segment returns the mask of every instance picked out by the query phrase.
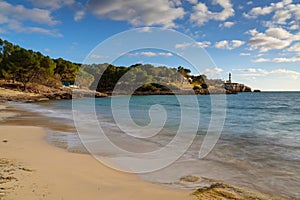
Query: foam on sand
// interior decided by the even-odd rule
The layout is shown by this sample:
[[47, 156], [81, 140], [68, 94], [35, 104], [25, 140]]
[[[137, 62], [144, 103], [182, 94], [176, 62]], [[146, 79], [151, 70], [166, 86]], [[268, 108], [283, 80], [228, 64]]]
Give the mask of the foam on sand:
[[14, 112], [6, 111], [7, 107], [6, 105], [1, 105], [0, 103], [0, 122], [5, 120], [5, 119], [17, 116], [18, 114]]

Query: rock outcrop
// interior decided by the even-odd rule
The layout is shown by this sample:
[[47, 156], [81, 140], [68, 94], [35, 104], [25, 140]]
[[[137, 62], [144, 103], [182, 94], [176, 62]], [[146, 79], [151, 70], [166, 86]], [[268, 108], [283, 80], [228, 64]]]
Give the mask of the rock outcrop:
[[252, 92], [252, 89], [249, 87], [243, 84], [237, 83], [225, 83], [224, 86], [227, 92], [228, 90], [228, 93], [232, 93], [247, 92]]
[[2, 84], [4, 83], [0, 84], [0, 101], [12, 101], [31, 102], [66, 99], [72, 99], [73, 94], [75, 94], [80, 98], [89, 97], [89, 98], [93, 97], [98, 98], [106, 97], [109, 95], [102, 93], [85, 89], [74, 89], [67, 87], [52, 88], [41, 85], [37, 85], [37, 84], [29, 86], [27, 91], [21, 91], [18, 86], [18, 83], [12, 84], [13, 83]]

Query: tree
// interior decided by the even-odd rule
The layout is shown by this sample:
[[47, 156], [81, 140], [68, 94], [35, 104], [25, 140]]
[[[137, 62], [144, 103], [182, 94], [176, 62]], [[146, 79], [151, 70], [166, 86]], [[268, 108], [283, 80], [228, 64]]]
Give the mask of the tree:
[[56, 60], [55, 59], [56, 66], [55, 71], [54, 69], [55, 74], [59, 74], [62, 82], [67, 82], [74, 83], [79, 69], [79, 66], [69, 61], [67, 61], [61, 58], [60, 58]]
[[40, 64], [37, 58], [33, 52], [34, 51], [28, 51], [22, 48], [22, 49], [15, 51], [12, 52], [4, 61], [4, 65], [6, 73], [6, 75], [8, 75], [15, 80], [19, 81], [23, 84], [23, 88], [21, 89], [26, 90], [27, 88], [27, 84], [30, 82], [39, 75], [41, 71], [40, 68]]
[[55, 76], [54, 73], [54, 69], [56, 68], [56, 64], [49, 56], [45, 56], [38, 52], [37, 51], [36, 56], [40, 64], [40, 71], [39, 76], [33, 81], [37, 81], [41, 84], [46, 85], [52, 87], [56, 87], [60, 85], [61, 85], [61, 81], [58, 78], [58, 76]]
[[191, 70], [184, 68], [181, 66], [178, 67], [178, 72], [183, 76], [187, 78], [188, 78], [189, 74], [191, 71]]
[[0, 37], [0, 64], [2, 62], [3, 58], [3, 45], [4, 43], [2, 39]]
[[204, 89], [208, 89], [208, 85], [206, 83], [202, 83], [204, 84], [201, 84], [201, 87]]
[[5, 64], [7, 60], [8, 57], [15, 51], [17, 51], [21, 49], [18, 45], [15, 45], [6, 40], [3, 41], [0, 37], [0, 77], [4, 78], [11, 77], [12, 77], [9, 73], [8, 75], [8, 71], [5, 70]]

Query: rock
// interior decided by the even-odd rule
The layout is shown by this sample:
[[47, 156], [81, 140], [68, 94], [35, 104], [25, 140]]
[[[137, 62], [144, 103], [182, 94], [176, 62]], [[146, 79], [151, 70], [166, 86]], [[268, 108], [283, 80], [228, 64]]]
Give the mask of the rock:
[[51, 99], [47, 98], [40, 98], [36, 100], [39, 102], [44, 101], [49, 101]]
[[283, 200], [284, 198], [279, 197], [271, 195], [261, 193], [257, 191], [253, 191], [249, 189], [236, 187], [231, 185], [230, 185], [223, 183], [215, 182], [210, 184], [210, 186], [202, 187], [201, 187], [192, 194], [198, 198], [196, 199], [203, 200], [217, 199], [222, 200], [228, 199], [241, 200], [253, 199], [260, 200]]
[[9, 141], [5, 139], [1, 141], [4, 143], [7, 143]]
[[104, 93], [96, 92], [95, 97], [96, 98], [101, 98], [108, 97], [108, 95]]
[[200, 178], [195, 176], [189, 175], [185, 176], [184, 176], [180, 178], [180, 181], [187, 182], [197, 182]]

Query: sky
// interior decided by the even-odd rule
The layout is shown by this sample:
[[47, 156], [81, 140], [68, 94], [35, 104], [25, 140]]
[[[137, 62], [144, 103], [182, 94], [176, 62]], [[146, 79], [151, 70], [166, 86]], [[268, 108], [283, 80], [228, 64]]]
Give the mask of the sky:
[[[243, 83], [255, 89], [260, 89], [266, 91], [277, 91], [281, 90], [300, 91], [300, 0], [205, 0], [90, 0], [86, 1], [64, 0], [49, 0], [45, 1], [29, 0], [0, 0], [0, 37], [25, 48], [40, 52], [53, 58], [62, 58], [79, 63], [83, 63], [87, 57], [92, 58], [97, 62], [103, 61], [110, 56], [98, 54], [96, 46], [127, 31], [138, 29], [141, 34], [147, 35], [154, 27], [172, 31], [183, 34], [190, 38], [185, 42], [174, 40], [170, 37], [161, 38], [161, 44], [171, 39], [174, 44], [173, 50], [177, 52], [193, 50], [196, 56], [197, 48], [201, 54], [204, 50], [215, 66], [202, 67], [200, 73], [205, 73], [212, 77], [218, 77], [226, 80], [230, 71], [234, 82]], [[150, 63], [172, 67], [182, 65], [189, 67], [183, 54], [178, 54], [162, 49], [145, 48], [141, 47], [137, 50], [133, 50], [124, 54], [120, 54], [119, 58], [114, 60], [114, 64], [127, 66], [137, 63]]]

